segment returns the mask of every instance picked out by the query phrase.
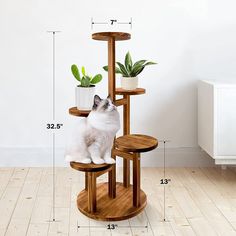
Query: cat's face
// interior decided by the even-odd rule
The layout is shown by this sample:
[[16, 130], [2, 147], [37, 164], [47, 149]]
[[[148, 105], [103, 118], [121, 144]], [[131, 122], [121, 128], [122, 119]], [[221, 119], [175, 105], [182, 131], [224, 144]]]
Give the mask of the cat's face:
[[102, 112], [109, 112], [116, 111], [117, 109], [116, 107], [111, 100], [109, 96], [106, 99], [102, 99], [97, 95], [94, 96], [94, 101], [93, 108], [91, 108], [95, 111]]

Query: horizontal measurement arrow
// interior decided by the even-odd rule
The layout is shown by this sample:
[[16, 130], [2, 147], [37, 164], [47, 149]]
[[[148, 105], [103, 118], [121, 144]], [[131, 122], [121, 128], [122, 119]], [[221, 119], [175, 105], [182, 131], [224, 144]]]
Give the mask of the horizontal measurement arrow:
[[92, 22], [92, 24], [109, 24], [106, 22]]
[[133, 24], [130, 22], [117, 22], [117, 24]]
[[[147, 226], [115, 226], [118, 228], [148, 228], [148, 224]], [[79, 228], [107, 228], [107, 226], [76, 226]]]

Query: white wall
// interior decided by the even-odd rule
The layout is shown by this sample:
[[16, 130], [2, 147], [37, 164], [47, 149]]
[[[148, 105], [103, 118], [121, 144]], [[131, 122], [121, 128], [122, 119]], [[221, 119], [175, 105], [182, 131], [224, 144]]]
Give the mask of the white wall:
[[[52, 99], [51, 64], [51, 35], [45, 31], [54, 29], [63, 31], [57, 36], [56, 116], [58, 122], [64, 123], [64, 129], [57, 132], [57, 148], [63, 148], [65, 141], [65, 131], [75, 118], [68, 115], [67, 109], [74, 105], [74, 89], [76, 82], [72, 77], [70, 71], [70, 64], [75, 63], [86, 66], [91, 73], [102, 72], [105, 78], [97, 88], [97, 92], [103, 96], [107, 94], [106, 74], [100, 68], [106, 64], [107, 56], [106, 43], [91, 40], [90, 18], [101, 19], [108, 19], [112, 18], [125, 19], [133, 18], [132, 40], [117, 43], [117, 59], [121, 60], [128, 49], [135, 59], [150, 59], [158, 62], [158, 66], [148, 67], [140, 77], [140, 85], [148, 90], [146, 95], [132, 97], [132, 110], [131, 125], [133, 133], [143, 133], [155, 136], [160, 139], [170, 139], [168, 146], [171, 150], [182, 150], [186, 154], [191, 149], [194, 154], [197, 146], [197, 116], [196, 81], [205, 78], [223, 79], [236, 77], [236, 16], [235, 12], [236, 4], [235, 0], [174, 0], [162, 1], [158, 0], [136, 1], [112, 1], [42, 0], [38, 1], [14, 0], [0, 0], [0, 114], [1, 118], [0, 127], [0, 163], [7, 165], [17, 158], [17, 150], [42, 150], [49, 149], [51, 145], [51, 133], [46, 131], [45, 124], [51, 121]], [[196, 160], [178, 157], [182, 165], [198, 165], [213, 164], [209, 158]], [[151, 164], [151, 158], [159, 153], [155, 151], [147, 155], [150, 161], [146, 161], [147, 166]], [[100, 31], [102, 26], [95, 28]]]

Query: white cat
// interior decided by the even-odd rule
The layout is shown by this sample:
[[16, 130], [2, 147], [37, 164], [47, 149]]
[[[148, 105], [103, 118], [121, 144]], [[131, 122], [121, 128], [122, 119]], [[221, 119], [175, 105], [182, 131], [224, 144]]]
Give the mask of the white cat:
[[103, 163], [112, 164], [116, 162], [111, 156], [111, 151], [115, 135], [120, 128], [120, 121], [119, 114], [116, 107], [112, 102], [109, 96], [105, 99], [101, 99], [98, 95], [95, 95], [93, 108], [88, 117], [81, 120], [75, 130], [72, 141], [67, 151], [65, 159], [69, 162], [73, 161], [75, 162], [86, 163], [103, 164]]

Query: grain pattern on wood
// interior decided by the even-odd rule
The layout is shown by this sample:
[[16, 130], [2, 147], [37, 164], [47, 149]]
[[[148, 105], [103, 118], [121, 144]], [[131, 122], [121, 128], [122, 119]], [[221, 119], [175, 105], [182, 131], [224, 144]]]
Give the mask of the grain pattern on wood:
[[[115, 78], [115, 38], [113, 37], [109, 37], [108, 42], [108, 93], [112, 101], [116, 101], [115, 88], [116, 83]], [[110, 170], [108, 174], [109, 186], [109, 195], [111, 198], [115, 198], [116, 196], [116, 164], [114, 164], [111, 171]], [[113, 155], [112, 158], [115, 159], [117, 158]]]
[[140, 165], [140, 153], [135, 153], [135, 156], [133, 160], [133, 206], [135, 207], [139, 207], [140, 205], [140, 173], [141, 170]]
[[[171, 182], [166, 187], [166, 215], [167, 221], [163, 223], [163, 187], [159, 181], [163, 176], [163, 168], [142, 168], [142, 187], [148, 196], [148, 203], [145, 209], [145, 214], [139, 214], [134, 218], [130, 219], [130, 226], [133, 235], [184, 235], [188, 236], [195, 235], [236, 235], [236, 220], [235, 201], [236, 191], [235, 184], [236, 174], [228, 168], [223, 171], [217, 168], [166, 168], [166, 177], [171, 178]], [[56, 183], [57, 197], [64, 198], [65, 202], [65, 207], [56, 200], [56, 222], [49, 222], [52, 208], [52, 173], [51, 168], [42, 168], [42, 174], [40, 182], [40, 187], [37, 193], [30, 188], [35, 188], [35, 182], [38, 182], [40, 174], [36, 173], [34, 168], [30, 169], [22, 185], [22, 178], [26, 174], [20, 173], [22, 168], [17, 170], [17, 174], [10, 168], [0, 168], [0, 175], [6, 170], [13, 173], [0, 201], [0, 208], [1, 212], [0, 219], [0, 235], [4, 235], [7, 230], [6, 235], [26, 235], [23, 231], [27, 218], [29, 224], [27, 236], [40, 235], [45, 236], [59, 235], [57, 234], [74, 236], [81, 235], [88, 235], [92, 230], [91, 236], [101, 234], [100, 228], [93, 228], [94, 225], [104, 225], [104, 232], [111, 234], [105, 227], [108, 223], [99, 222], [91, 220], [79, 211], [76, 205], [76, 199], [79, 191], [83, 190], [84, 186], [83, 182], [84, 178], [84, 174], [68, 168], [56, 168], [57, 177]], [[116, 222], [121, 227], [117, 227], [112, 233], [112, 235], [130, 235], [125, 233], [123, 227], [129, 225], [128, 221]], [[31, 201], [32, 194], [36, 194], [36, 202], [34, 204], [34, 209], [30, 218], [24, 217], [29, 213], [30, 205], [24, 203], [20, 200]], [[7, 215], [12, 205], [16, 204], [15, 209], [9, 216], [9, 219]], [[117, 175], [121, 180], [122, 172], [122, 168], [117, 168]], [[148, 232], [144, 232], [144, 229], [140, 227], [148, 224]], [[8, 218], [10, 222], [4, 228], [4, 222]], [[18, 190], [20, 193], [18, 201], [16, 201]], [[106, 176], [101, 176], [100, 180], [104, 181]], [[195, 202], [195, 207], [191, 204], [187, 201]], [[197, 212], [196, 208], [200, 209], [200, 216]], [[129, 203], [132, 205], [132, 196]], [[20, 208], [25, 208], [22, 212]], [[78, 229], [78, 225], [83, 227]]]
[[131, 135], [125, 135], [117, 138], [115, 144], [116, 148], [123, 151], [130, 152], [145, 152], [150, 151], [154, 149], [158, 146], [158, 142], [157, 139], [150, 136], [138, 134], [133, 134]]
[[132, 217], [137, 215], [145, 208], [146, 204], [146, 195], [141, 189], [140, 194], [140, 207], [133, 207], [133, 190], [132, 186], [125, 188], [122, 183], [117, 183], [116, 186], [117, 191], [116, 194], [116, 198], [112, 199], [107, 195], [108, 189], [108, 183], [103, 183], [98, 185], [97, 190], [97, 211], [94, 213], [90, 213], [87, 206], [88, 199], [87, 195], [87, 191], [83, 191], [78, 195], [77, 200], [77, 205], [79, 210], [85, 215], [93, 219], [100, 220], [111, 221], [115, 221], [124, 220]]
[[85, 190], [88, 190], [88, 172], [85, 172]]
[[91, 172], [90, 172], [88, 174], [88, 192], [87, 190], [88, 196], [88, 211], [92, 213], [94, 213], [96, 210], [96, 178], [95, 173]]
[[107, 41], [111, 38], [114, 38], [115, 41], [129, 40], [131, 37], [132, 36], [128, 33], [120, 32], [100, 32], [92, 34], [92, 39], [96, 40]]
[[138, 95], [145, 94], [146, 90], [143, 88], [137, 88], [133, 90], [126, 90], [122, 88], [116, 88], [115, 94], [116, 93], [118, 95]]
[[119, 99], [115, 101], [115, 105], [118, 106], [126, 105], [127, 104], [127, 100], [125, 99]]
[[[108, 173], [109, 189], [108, 188], [109, 195], [111, 198], [115, 198], [116, 196], [116, 162], [112, 167], [110, 171]], [[116, 157], [114, 153], [111, 154], [113, 159], [116, 160]], [[113, 147], [114, 149], [114, 145], [113, 143]]]
[[[10, 179], [6, 189], [5, 190], [0, 200], [0, 213], [1, 211], [0, 220], [0, 229], [4, 229], [4, 231], [6, 230], [9, 225], [11, 218], [12, 220], [12, 215], [15, 209], [16, 205], [17, 202], [22, 190], [22, 188], [24, 185], [25, 180], [28, 174], [29, 169], [27, 168], [15, 168], [14, 172]], [[4, 234], [5, 236], [5, 231]]]
[[113, 164], [111, 167], [102, 171], [96, 172], [96, 176], [97, 178], [102, 175], [103, 175], [112, 170], [113, 166]]
[[[125, 135], [129, 135], [130, 133], [130, 95], [126, 94], [122, 95], [127, 102], [125, 106], [124, 104], [123, 111], [123, 134]], [[130, 161], [127, 159], [123, 159], [123, 181], [124, 187], [129, 187], [130, 185]]]
[[114, 38], [110, 38], [108, 41], [108, 92], [110, 96], [112, 101], [115, 101], [115, 42]]
[[117, 156], [122, 157], [128, 160], [131, 160], [132, 162], [133, 158], [133, 154], [127, 152], [123, 152], [123, 151], [117, 149], [113, 149], [112, 152]]
[[77, 107], [73, 107], [69, 109], [69, 114], [76, 116], [87, 117], [89, 115], [90, 111], [89, 109], [88, 111], [82, 110], [78, 110]]
[[75, 162], [70, 162], [70, 166], [74, 169], [79, 170], [77, 171], [90, 172], [97, 172], [105, 170], [110, 168], [114, 164], [97, 164], [89, 163], [91, 164], [86, 164]]

